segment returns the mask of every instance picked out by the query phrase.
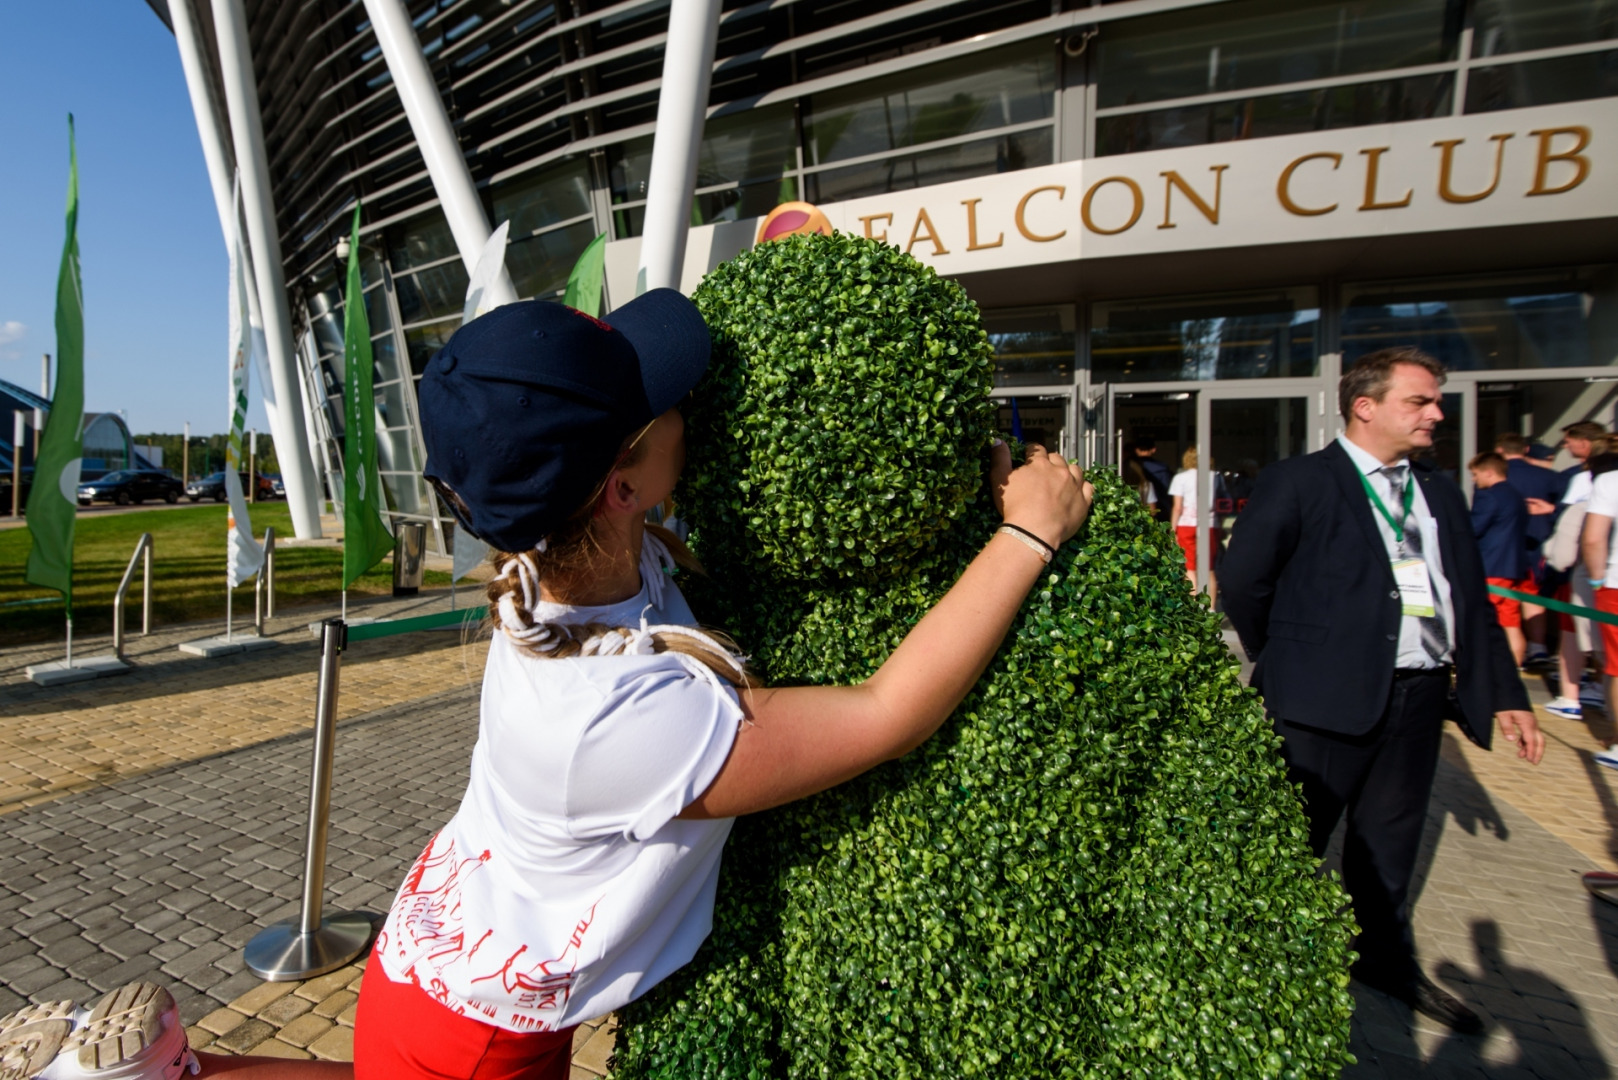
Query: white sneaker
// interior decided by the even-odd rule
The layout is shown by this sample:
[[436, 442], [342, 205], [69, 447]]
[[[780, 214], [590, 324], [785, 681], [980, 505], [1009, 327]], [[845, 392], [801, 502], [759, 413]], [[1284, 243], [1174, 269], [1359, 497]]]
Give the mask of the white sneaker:
[[176, 1080], [201, 1068], [191, 1050], [172, 995], [153, 983], [137, 982], [107, 993], [90, 1009], [76, 1008], [71, 1000], [27, 1007], [0, 1019], [0, 1080]]
[[1557, 697], [1544, 706], [1545, 710], [1555, 716], [1566, 719], [1577, 720], [1582, 718], [1582, 710], [1580, 702], [1563, 697]]
[[1597, 763], [1611, 768], [1618, 769], [1618, 744], [1613, 744], [1606, 750], [1593, 754], [1593, 758]]

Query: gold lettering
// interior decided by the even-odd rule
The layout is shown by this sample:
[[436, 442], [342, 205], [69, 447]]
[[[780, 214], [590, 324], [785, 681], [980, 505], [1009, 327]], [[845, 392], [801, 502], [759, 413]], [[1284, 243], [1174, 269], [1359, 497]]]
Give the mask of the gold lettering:
[[1361, 149], [1360, 153], [1367, 156], [1366, 177], [1364, 200], [1358, 210], [1363, 211], [1406, 207], [1412, 202], [1413, 189], [1407, 191], [1403, 199], [1381, 202], [1377, 201], [1377, 195], [1380, 161], [1382, 154], [1388, 151], [1389, 147]]
[[1441, 148], [1441, 158], [1438, 191], [1440, 198], [1447, 202], [1461, 204], [1479, 201], [1493, 194], [1499, 184], [1502, 172], [1504, 143], [1514, 136], [1510, 133], [1490, 136], [1491, 141], [1496, 141], [1496, 155], [1492, 178], [1486, 189], [1472, 194], [1458, 194], [1453, 190], [1452, 181], [1453, 162], [1455, 147], [1465, 139], [1436, 140], [1433, 146]]
[[1004, 237], [1003, 231], [992, 243], [978, 244], [976, 208], [982, 198], [974, 198], [961, 201], [967, 210], [968, 240], [968, 251], [981, 250], [995, 248], [1002, 246]]
[[1169, 229], [1177, 227], [1171, 220], [1171, 206], [1173, 190], [1177, 187], [1203, 215], [1211, 224], [1218, 225], [1222, 191], [1222, 173], [1230, 167], [1226, 164], [1209, 167], [1215, 174], [1215, 189], [1212, 206], [1205, 201], [1176, 170], [1165, 171], [1160, 174], [1165, 178], [1165, 211], [1163, 223], [1158, 226], [1159, 229]]
[[1306, 207], [1296, 202], [1290, 193], [1290, 184], [1296, 170], [1302, 165], [1313, 160], [1322, 159], [1331, 161], [1334, 171], [1340, 167], [1343, 155], [1333, 152], [1318, 152], [1302, 156], [1288, 164], [1280, 175], [1277, 186], [1277, 196], [1284, 209], [1297, 216], [1316, 216], [1330, 213], [1339, 207], [1337, 202], [1324, 207]]
[[[1113, 235], [1124, 232], [1134, 226], [1142, 215], [1144, 208], [1144, 196], [1141, 188], [1132, 178], [1121, 176], [1116, 176], [1103, 179], [1092, 185], [1086, 193], [1081, 203], [1081, 218], [1084, 224], [1090, 231], [1103, 235]], [[1097, 227], [1092, 218], [1091, 210], [1094, 197], [1101, 188], [1110, 183], [1122, 183], [1130, 190], [1133, 201], [1132, 211], [1126, 222], [1117, 228], [1105, 229]]]
[[1026, 209], [1030, 201], [1035, 195], [1049, 191], [1056, 191], [1059, 201], [1065, 197], [1065, 186], [1057, 185], [1050, 185], [1032, 189], [1021, 198], [1014, 213], [1014, 222], [1017, 229], [1024, 238], [1035, 243], [1053, 242], [1065, 236], [1067, 229], [1051, 235], [1037, 234], [1030, 230], [1025, 219]]
[[[1589, 145], [1591, 138], [1590, 128], [1580, 125], [1537, 130], [1528, 133], [1539, 138], [1534, 186], [1525, 194], [1531, 196], [1559, 194], [1569, 191], [1583, 183], [1588, 177], [1590, 170], [1590, 160], [1582, 153]], [[1556, 161], [1566, 161], [1576, 164], [1573, 179], [1557, 187], [1547, 187], [1547, 174], [1550, 163]], [[1555, 153], [1550, 152], [1551, 140], [1560, 135], [1572, 135], [1577, 143], [1570, 149]]]
[[863, 223], [864, 238], [885, 242], [888, 238], [885, 228], [880, 235], [874, 235], [872, 224], [875, 220], [885, 219], [886, 223], [891, 226], [893, 219], [893, 213], [880, 213], [866, 216], [862, 216], [858, 219]]
[[[923, 239], [932, 243], [934, 247], [933, 257], [949, 254], [948, 250], [943, 246], [927, 211], [924, 207], [920, 209], [908, 243], [905, 250], [908, 255], [916, 243]], [[921, 231], [924, 224], [926, 228], [925, 234]]]

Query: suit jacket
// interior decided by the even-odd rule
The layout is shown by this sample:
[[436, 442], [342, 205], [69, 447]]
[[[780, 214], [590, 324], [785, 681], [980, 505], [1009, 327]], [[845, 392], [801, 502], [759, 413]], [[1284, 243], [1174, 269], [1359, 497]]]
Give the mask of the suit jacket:
[[1523, 496], [1513, 484], [1508, 481], [1473, 491], [1472, 530], [1478, 546], [1486, 578], [1502, 578], [1518, 584], [1528, 577], [1527, 529], [1530, 519]]
[[[1367, 734], [1377, 725], [1390, 694], [1403, 615], [1386, 548], [1352, 458], [1335, 441], [1319, 452], [1282, 461], [1265, 469], [1236, 524], [1219, 575], [1225, 610], [1249, 655], [1258, 662], [1251, 684], [1263, 694], [1269, 712], [1290, 722], [1349, 735]], [[1495, 711], [1530, 707], [1505, 637], [1494, 617], [1465, 499], [1453, 482], [1424, 462], [1413, 462], [1412, 473], [1437, 524], [1443, 572], [1449, 583], [1454, 614], [1455, 717], [1472, 741], [1489, 747]]]

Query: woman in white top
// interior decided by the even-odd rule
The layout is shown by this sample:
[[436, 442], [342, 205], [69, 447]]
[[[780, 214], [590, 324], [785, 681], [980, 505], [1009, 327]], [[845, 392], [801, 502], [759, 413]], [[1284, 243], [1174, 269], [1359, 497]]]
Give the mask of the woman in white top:
[[[910, 751], [932, 735], [977, 681], [1051, 555], [1086, 519], [1093, 493], [1078, 468], [1032, 445], [1028, 464], [1013, 471], [1006, 447], [994, 446], [990, 475], [1005, 521], [958, 581], [870, 679], [854, 687], [756, 687], [726, 640], [701, 632], [668, 572], [688, 554], [644, 516], [668, 497], [684, 464], [683, 421], [675, 407], [705, 371], [710, 341], [696, 307], [673, 290], [653, 290], [613, 313], [610, 326], [555, 303], [526, 302], [505, 306], [463, 327], [427, 366], [419, 394], [431, 479], [466, 528], [494, 546], [499, 573], [489, 586], [494, 634], [484, 679], [479, 736], [462, 805], [416, 861], [397, 895], [367, 970], [356, 1021], [354, 1076], [566, 1078], [572, 1028], [634, 1000], [690, 960], [709, 932], [720, 854], [734, 818], [817, 793]], [[205, 1058], [205, 1072], [233, 1068], [253, 1077], [333, 1076], [341, 1067]]]
[[[1196, 480], [1198, 456], [1196, 448], [1192, 446], [1182, 454], [1182, 470], [1173, 477], [1169, 489], [1172, 498], [1171, 519], [1175, 524], [1176, 539], [1185, 554], [1187, 577], [1194, 589], [1196, 584], [1197, 559], [1196, 548], [1196, 526], [1198, 511]], [[1208, 578], [1208, 591], [1210, 606], [1214, 605], [1217, 594], [1217, 580], [1214, 567], [1222, 536], [1220, 529], [1211, 525], [1208, 532], [1210, 559]], [[1212, 511], [1217, 482], [1210, 460], [1209, 486], [1210, 502]]]

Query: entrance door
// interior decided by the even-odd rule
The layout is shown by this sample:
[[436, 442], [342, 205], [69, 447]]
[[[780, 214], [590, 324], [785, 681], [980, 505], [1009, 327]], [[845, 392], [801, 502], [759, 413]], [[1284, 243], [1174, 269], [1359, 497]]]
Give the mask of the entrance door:
[[1073, 422], [1073, 398], [1071, 393], [1010, 394], [998, 392], [994, 395], [997, 406], [996, 428], [1001, 433], [1027, 443], [1037, 443], [1069, 460], [1073, 460], [1076, 443]]
[[1507, 378], [1472, 372], [1453, 373], [1445, 388], [1444, 405], [1445, 417], [1435, 434], [1435, 456], [1439, 464], [1470, 493], [1471, 479], [1465, 465], [1475, 453], [1493, 449], [1498, 436], [1509, 433], [1523, 434], [1530, 443], [1558, 451], [1553, 464], [1561, 470], [1577, 463], [1565, 450], [1559, 449], [1563, 428], [1579, 421], [1594, 421], [1610, 432], [1618, 429], [1618, 376], [1604, 372], [1571, 377], [1565, 372], [1546, 373], [1554, 377], [1543, 377], [1537, 372], [1516, 373]]
[[1217, 565], [1235, 523], [1244, 510], [1260, 472], [1276, 462], [1322, 447], [1331, 422], [1324, 393], [1316, 382], [1291, 381], [1258, 386], [1246, 381], [1239, 383], [1202, 384], [1193, 389], [1156, 387], [1135, 389], [1109, 387], [1107, 416], [1112, 427], [1111, 457], [1117, 463], [1144, 456], [1162, 464], [1173, 477], [1195, 469], [1193, 498], [1181, 500], [1181, 518], [1172, 520], [1172, 502], [1163, 516], [1171, 528], [1187, 528], [1186, 538], [1195, 537], [1196, 586], [1201, 590], [1217, 579]]

